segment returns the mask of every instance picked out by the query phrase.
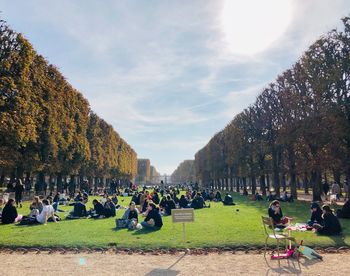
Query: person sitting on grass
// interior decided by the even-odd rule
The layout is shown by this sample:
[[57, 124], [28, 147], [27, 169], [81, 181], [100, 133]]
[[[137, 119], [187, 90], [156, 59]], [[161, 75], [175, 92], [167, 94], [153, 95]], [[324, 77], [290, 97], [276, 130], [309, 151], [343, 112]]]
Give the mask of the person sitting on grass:
[[96, 199], [94, 199], [92, 203], [93, 203], [94, 209], [90, 212], [90, 216], [93, 218], [104, 218], [105, 216], [105, 210], [102, 204]]
[[191, 208], [198, 209], [206, 208], [210, 208], [210, 203], [207, 207], [204, 200], [200, 193], [197, 193], [195, 198], [193, 199], [191, 204]]
[[147, 215], [145, 219], [141, 224], [143, 228], [148, 229], [157, 230], [161, 229], [163, 225], [162, 218], [157, 207], [153, 202], [149, 202], [147, 209]]
[[128, 221], [127, 226], [130, 229], [135, 229], [138, 222], [138, 216], [139, 212], [136, 206], [135, 202], [131, 201], [129, 205], [129, 208], [126, 209], [122, 218], [123, 219]]
[[186, 195], [181, 195], [179, 202], [179, 207], [182, 208], [189, 208], [189, 203], [185, 196]]
[[15, 204], [15, 200], [11, 198], [8, 201], [3, 209], [2, 214], [2, 223], [4, 224], [8, 224], [15, 223], [21, 221], [23, 216], [18, 214], [17, 211], [16, 207], [14, 206]]
[[213, 190], [212, 189], [209, 193], [209, 197], [208, 195], [210, 201], [213, 201], [215, 199], [215, 195]]
[[222, 197], [220, 192], [218, 190], [215, 195], [215, 201], [220, 202], [222, 201]]
[[167, 197], [165, 196], [164, 195], [161, 201], [160, 200], [159, 206], [162, 212], [163, 211], [164, 211], [167, 205]]
[[311, 204], [311, 217], [309, 221], [306, 223], [310, 226], [314, 226], [312, 225], [317, 224], [323, 225], [324, 223], [323, 216], [322, 218], [323, 213], [318, 203], [314, 202], [312, 203]]
[[275, 201], [272, 201], [269, 207], [268, 212], [269, 217], [271, 217], [273, 221], [274, 226], [278, 227], [279, 228], [283, 228], [288, 223], [288, 219], [287, 217], [283, 217], [283, 213], [281, 208], [280, 203], [278, 200], [273, 200]]
[[275, 197], [277, 196], [273, 195], [271, 191], [269, 191], [267, 197], [266, 196], [266, 201], [272, 202], [273, 201], [277, 198]]
[[292, 195], [290, 196], [288, 196], [288, 192], [286, 190], [284, 194], [280, 199], [282, 202], [292, 202], [294, 201]]
[[263, 199], [262, 195], [259, 194], [259, 192], [257, 192], [253, 195], [252, 200], [255, 201], [262, 201]]
[[4, 199], [0, 198], [0, 221], [2, 216], [3, 207], [5, 203]]
[[39, 196], [35, 196], [33, 201], [30, 206], [30, 209], [31, 211], [29, 215], [31, 217], [35, 217], [42, 212], [43, 208], [43, 204], [40, 199]]
[[171, 213], [172, 209], [176, 209], [176, 205], [174, 201], [169, 194], [168, 196], [167, 194], [167, 203], [165, 209], [164, 215], [171, 215]]
[[342, 218], [349, 219], [350, 217], [350, 199], [348, 199], [344, 204], [342, 208], [337, 210], [336, 213], [336, 214], [338, 218]]
[[74, 199], [75, 202], [81, 202], [83, 199], [82, 193], [79, 191]]
[[107, 197], [107, 200], [104, 206], [105, 212], [105, 216], [106, 218], [111, 217], [117, 216], [116, 215], [116, 207], [112, 200], [110, 199], [112, 198]]
[[87, 215], [87, 211], [86, 208], [85, 201], [76, 201], [74, 205], [73, 211], [71, 211], [69, 215], [65, 218], [68, 219], [77, 219], [88, 216]]
[[342, 229], [340, 223], [338, 219], [333, 213], [329, 205], [323, 205], [322, 208], [323, 213], [324, 225], [316, 224], [313, 225], [313, 229], [314, 228], [316, 233], [323, 235], [327, 235], [327, 236], [340, 234]]
[[160, 201], [158, 193], [155, 191], [154, 191], [151, 197], [151, 199], [155, 204], [159, 204]]
[[243, 196], [248, 196], [248, 191], [246, 187], [244, 187], [243, 190]]
[[43, 208], [42, 212], [38, 215], [36, 217], [36, 221], [42, 224], [46, 225], [48, 221], [58, 222], [57, 221], [57, 219], [55, 215], [54, 208], [50, 204], [49, 200], [45, 199], [41, 202], [43, 203]]
[[224, 198], [223, 205], [235, 205], [235, 202], [234, 204], [232, 196], [228, 193], [227, 192]]

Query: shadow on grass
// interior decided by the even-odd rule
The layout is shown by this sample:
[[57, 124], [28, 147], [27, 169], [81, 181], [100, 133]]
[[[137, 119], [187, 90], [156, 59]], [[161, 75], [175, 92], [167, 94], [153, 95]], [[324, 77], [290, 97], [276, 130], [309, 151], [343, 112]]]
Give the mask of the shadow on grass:
[[139, 230], [133, 230], [135, 231], [131, 234], [134, 235], [142, 235], [151, 233], [160, 231], [160, 229], [148, 229], [144, 228]]

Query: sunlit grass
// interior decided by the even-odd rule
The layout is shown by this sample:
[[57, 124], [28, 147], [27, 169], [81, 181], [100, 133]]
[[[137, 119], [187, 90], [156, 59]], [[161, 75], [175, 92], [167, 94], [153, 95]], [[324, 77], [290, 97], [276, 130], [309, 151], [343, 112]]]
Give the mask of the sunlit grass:
[[[115, 230], [115, 218], [95, 220], [93, 219], [63, 220], [56, 224], [51, 222], [46, 226], [42, 225], [28, 226], [6, 225], [0, 225], [0, 246], [49, 246], [58, 247], [63, 246], [86, 247], [106, 247], [114, 244], [119, 247], [142, 248], [154, 248], [209, 247], [238, 246], [262, 246], [264, 242], [264, 234], [260, 216], [267, 214], [268, 202], [254, 202], [245, 197], [234, 194], [234, 201], [238, 204], [234, 206], [224, 206], [220, 203], [211, 203], [211, 208], [195, 210], [195, 222], [186, 224], [186, 242], [183, 243], [182, 224], [173, 224], [170, 217], [163, 217], [164, 227], [159, 231], [151, 232], [120, 230]], [[350, 246], [350, 220], [340, 220], [344, 229], [342, 236], [332, 237], [322, 237], [310, 232], [297, 232], [292, 234], [299, 240], [303, 239], [307, 245], [316, 246]], [[297, 202], [293, 203], [281, 203], [284, 214], [295, 218], [295, 222], [306, 222], [310, 215], [309, 204], [304, 202]], [[58, 214], [63, 218], [73, 207], [69, 206], [59, 206], [66, 212]], [[29, 211], [29, 201], [18, 212], [26, 215]], [[127, 206], [131, 199], [119, 197], [121, 204]], [[124, 210], [117, 211], [117, 217], [122, 217]], [[91, 207], [91, 197], [87, 206]]]

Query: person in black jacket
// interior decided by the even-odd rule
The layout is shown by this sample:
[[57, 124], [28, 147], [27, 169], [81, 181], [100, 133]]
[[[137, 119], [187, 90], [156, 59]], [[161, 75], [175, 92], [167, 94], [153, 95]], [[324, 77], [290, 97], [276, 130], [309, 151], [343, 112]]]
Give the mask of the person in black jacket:
[[338, 218], [344, 218], [349, 219], [350, 217], [350, 199], [348, 199], [344, 204], [342, 208], [343, 209], [338, 209], [336, 213]]
[[185, 195], [181, 195], [179, 202], [179, 207], [182, 208], [189, 208], [188, 204], [189, 204], [188, 200], [186, 199]]
[[281, 208], [280, 203], [278, 200], [273, 200], [275, 201], [272, 201], [269, 207], [268, 212], [269, 217], [271, 217], [275, 226], [282, 226], [288, 223], [288, 218], [284, 217], [283, 218], [283, 213]]
[[67, 219], [75, 219], [88, 216], [87, 215], [87, 212], [85, 202], [82, 202], [81, 200], [79, 201], [74, 203], [74, 207], [72, 212], [65, 218]]
[[311, 205], [311, 217], [309, 221], [308, 220], [308, 225], [311, 226], [316, 223], [322, 225], [323, 225], [324, 221], [323, 220], [323, 216], [322, 218], [323, 213], [318, 203], [314, 202]]
[[142, 227], [147, 229], [158, 230], [163, 226], [162, 218], [159, 212], [159, 210], [153, 202], [149, 202], [147, 209], [148, 213], [144, 221], [142, 222], [141, 223]]
[[220, 202], [222, 201], [222, 197], [220, 192], [218, 191], [217, 190], [215, 197], [215, 201]]
[[104, 206], [105, 212], [104, 210], [105, 214], [105, 217], [112, 217], [116, 216], [116, 207], [112, 200], [110, 199], [112, 198], [107, 197], [107, 200]]
[[2, 223], [5, 224], [9, 224], [21, 221], [22, 217], [22, 215], [18, 215], [16, 207], [14, 206], [15, 202], [15, 200], [13, 199], [9, 199], [4, 208], [2, 212]]
[[226, 194], [224, 198], [223, 205], [235, 205], [235, 202], [234, 204], [233, 199], [231, 195], [227, 193]]
[[322, 209], [323, 213], [324, 225], [316, 224], [313, 225], [314, 228], [316, 233], [323, 235], [327, 235], [327, 236], [340, 234], [341, 230], [342, 230], [341, 227], [340, 223], [338, 219], [333, 213], [329, 205], [323, 205]]
[[152, 200], [155, 204], [159, 204], [160, 200], [157, 192], [155, 191], [154, 191], [152, 196]]
[[165, 215], [171, 215], [171, 213], [172, 209], [176, 209], [176, 205], [174, 201], [169, 194], [167, 197], [167, 201], [165, 209]]
[[105, 209], [103, 205], [99, 202], [97, 201], [99, 200], [94, 199], [92, 203], [93, 203], [94, 207], [94, 211], [92, 215], [90, 215], [94, 218], [101, 218], [105, 216]]

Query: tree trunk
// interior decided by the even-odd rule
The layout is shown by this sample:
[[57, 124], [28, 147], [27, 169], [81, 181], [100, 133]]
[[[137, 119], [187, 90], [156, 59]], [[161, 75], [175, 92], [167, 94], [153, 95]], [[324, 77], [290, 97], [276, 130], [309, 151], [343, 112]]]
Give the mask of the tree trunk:
[[238, 192], [239, 194], [240, 190], [240, 178], [238, 177], [236, 177], [236, 182], [235, 180], [236, 184], [236, 192]]
[[341, 183], [341, 174], [339, 170], [335, 169], [333, 169], [333, 173], [334, 181], [340, 185]]
[[289, 166], [290, 183], [291, 195], [294, 199], [297, 199], [297, 187], [296, 174], [295, 155], [294, 149], [291, 145], [290, 147], [288, 147]]
[[305, 194], [309, 194], [309, 181], [307, 172], [304, 173], [303, 182], [304, 190]]
[[254, 195], [256, 192], [256, 178], [257, 177], [253, 176], [251, 178], [251, 186], [252, 194]]
[[276, 151], [277, 150], [272, 150], [272, 155], [273, 173], [273, 186], [277, 197], [280, 197], [280, 183], [279, 174], [278, 159], [277, 157], [278, 155]]
[[246, 190], [247, 186], [247, 184], [246, 177], [242, 177], [243, 186], [243, 190]]
[[1, 188], [4, 184], [5, 179], [5, 175], [3, 174], [1, 174], [0, 179], [0, 186]]
[[53, 193], [55, 188], [55, 180], [54, 175], [50, 174], [49, 181], [49, 189], [50, 193]]
[[286, 178], [284, 173], [283, 172], [281, 182], [282, 184], [283, 192], [285, 192], [287, 187], [286, 186]]
[[270, 176], [269, 174], [266, 175], [267, 185], [267, 190], [270, 191], [271, 191]]
[[322, 174], [320, 170], [321, 169], [317, 169], [312, 171], [312, 175], [311, 177], [312, 181], [313, 197], [313, 201], [322, 201], [321, 195], [322, 193]]
[[260, 189], [262, 193], [262, 195], [266, 196], [266, 190], [265, 175], [263, 174], [261, 175], [260, 176]]
[[63, 187], [62, 174], [62, 173], [58, 172], [60, 173], [57, 173], [57, 191], [61, 193], [65, 192], [63, 191]]

